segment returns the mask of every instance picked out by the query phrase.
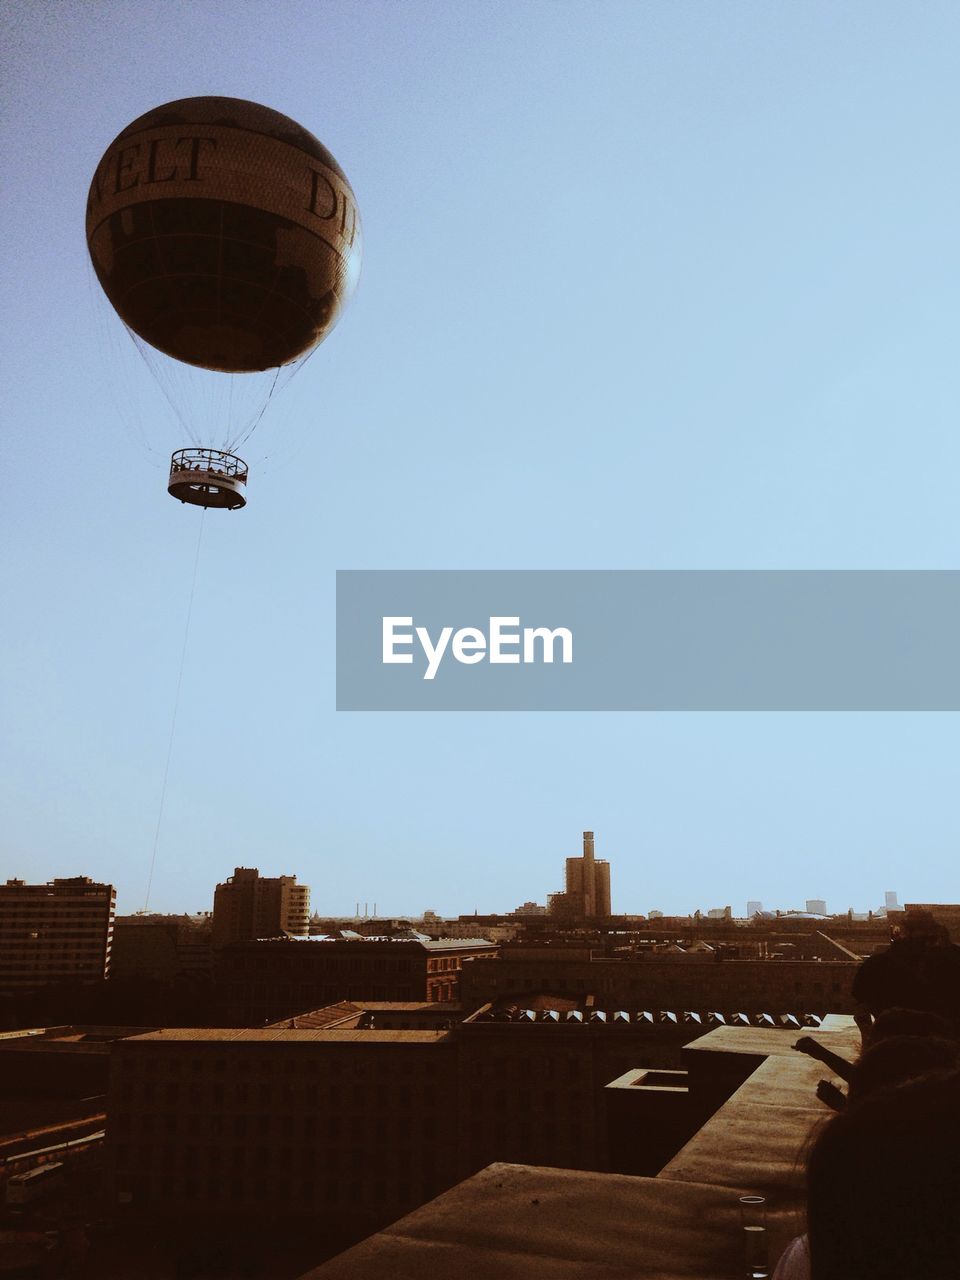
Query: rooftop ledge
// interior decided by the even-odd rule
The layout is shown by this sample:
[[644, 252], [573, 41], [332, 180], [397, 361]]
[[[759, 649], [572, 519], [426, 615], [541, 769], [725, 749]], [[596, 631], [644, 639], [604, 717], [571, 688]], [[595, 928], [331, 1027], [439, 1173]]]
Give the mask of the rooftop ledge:
[[[738, 1070], [746, 1078], [655, 1178], [496, 1163], [308, 1274], [302, 1280], [433, 1280], [458, 1280], [474, 1274], [488, 1280], [737, 1280], [743, 1273], [738, 1198], [742, 1193], [767, 1196], [771, 1262], [791, 1237], [802, 1230], [804, 1159], [812, 1134], [831, 1113], [815, 1099], [816, 1082], [827, 1073], [823, 1065], [793, 1051], [797, 1032], [724, 1027], [703, 1036], [684, 1049], [690, 1075]], [[826, 1019], [816, 1037], [846, 1057], [854, 1057], [860, 1042], [853, 1018], [835, 1015]]]

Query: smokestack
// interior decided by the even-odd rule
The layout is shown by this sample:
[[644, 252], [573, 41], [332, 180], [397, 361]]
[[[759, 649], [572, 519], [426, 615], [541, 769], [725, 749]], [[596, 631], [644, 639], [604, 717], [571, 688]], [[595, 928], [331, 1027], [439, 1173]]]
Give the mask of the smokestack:
[[591, 831], [583, 831], [583, 855], [585, 859], [593, 860], [594, 856], [594, 833]]

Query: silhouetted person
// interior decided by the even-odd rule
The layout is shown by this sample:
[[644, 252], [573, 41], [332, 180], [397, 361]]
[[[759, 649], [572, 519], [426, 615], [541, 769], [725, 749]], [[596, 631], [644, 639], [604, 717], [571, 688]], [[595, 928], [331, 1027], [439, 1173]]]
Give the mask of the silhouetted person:
[[950, 1020], [935, 1012], [906, 1008], [890, 1008], [878, 1015], [871, 1025], [868, 1040], [868, 1047], [892, 1036], [930, 1036], [950, 1039], [955, 1031]]
[[887, 949], [864, 959], [854, 979], [852, 993], [858, 1006], [858, 1023], [864, 1031], [863, 1012], [875, 1019], [886, 1010], [894, 1008], [913, 1009], [937, 1013], [949, 1019], [956, 1030], [960, 1028], [960, 948], [950, 942], [948, 931], [927, 912], [910, 912], [893, 928], [891, 944]]
[[924, 1076], [892, 1088], [877, 1090], [833, 1119], [824, 1130], [812, 1151], [808, 1174], [808, 1231], [812, 1280], [954, 1280], [960, 1272], [960, 1073], [953, 1071]]
[[[863, 1050], [857, 1060], [851, 1061], [835, 1053], [810, 1036], [801, 1037], [792, 1047], [822, 1062], [836, 1075], [848, 1082], [852, 1082], [867, 1058], [872, 1061], [867, 1070], [869, 1079], [878, 1078], [875, 1063], [889, 1063], [885, 1083], [891, 1083], [928, 1070], [952, 1065], [960, 1054], [960, 1048], [954, 1038], [951, 1022], [939, 1014], [913, 1009], [890, 1009], [883, 1012], [869, 1028]], [[846, 1096], [832, 1081], [820, 1080], [816, 1088], [817, 1097], [834, 1110], [840, 1110], [846, 1105]], [[920, 1041], [876, 1056], [875, 1051], [882, 1043], [890, 1039]], [[928, 1052], [923, 1045], [932, 1040], [936, 1047]], [[902, 1062], [902, 1068], [897, 1075], [895, 1065]], [[909, 1070], [914, 1062], [918, 1064], [918, 1070]]]
[[773, 1280], [955, 1280], [960, 1273], [960, 1070], [934, 1072], [868, 1093], [828, 1122], [813, 1147], [808, 1164], [807, 1235], [791, 1241], [777, 1266]]
[[851, 1104], [859, 1102], [874, 1093], [933, 1072], [960, 1068], [960, 1047], [955, 1040], [930, 1036], [898, 1035], [884, 1038], [866, 1049], [856, 1065], [850, 1079], [849, 1100]]

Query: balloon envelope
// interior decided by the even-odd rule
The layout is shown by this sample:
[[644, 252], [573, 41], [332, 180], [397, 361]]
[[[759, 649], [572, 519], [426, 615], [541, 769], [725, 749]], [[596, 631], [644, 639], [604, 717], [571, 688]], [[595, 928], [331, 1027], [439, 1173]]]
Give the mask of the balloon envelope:
[[293, 120], [260, 104], [224, 97], [196, 97], [172, 102], [140, 116], [117, 136], [99, 163], [90, 188], [86, 221], [87, 241], [93, 265], [105, 293], [124, 323], [152, 347], [188, 364], [225, 372], [251, 372], [288, 364], [304, 356], [330, 332], [355, 285], [360, 268], [361, 236], [355, 197], [341, 168], [322, 144]]

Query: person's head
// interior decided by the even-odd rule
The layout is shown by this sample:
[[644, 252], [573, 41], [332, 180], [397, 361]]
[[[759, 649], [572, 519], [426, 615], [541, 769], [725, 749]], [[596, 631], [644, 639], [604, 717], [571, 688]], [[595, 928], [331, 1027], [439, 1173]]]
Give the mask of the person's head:
[[946, 1070], [960, 1066], [960, 1048], [955, 1040], [942, 1037], [914, 1035], [895, 1035], [872, 1042], [859, 1059], [850, 1078], [849, 1101], [855, 1102], [877, 1091], [937, 1070]]
[[874, 1045], [887, 1038], [897, 1036], [932, 1036], [949, 1038], [955, 1033], [948, 1019], [934, 1012], [905, 1008], [894, 1008], [881, 1011], [869, 1029], [867, 1040], [869, 1045]]
[[808, 1170], [808, 1226], [812, 1280], [954, 1280], [960, 1269], [960, 1072], [953, 1070], [923, 1076], [872, 1093], [830, 1120], [813, 1147]]

